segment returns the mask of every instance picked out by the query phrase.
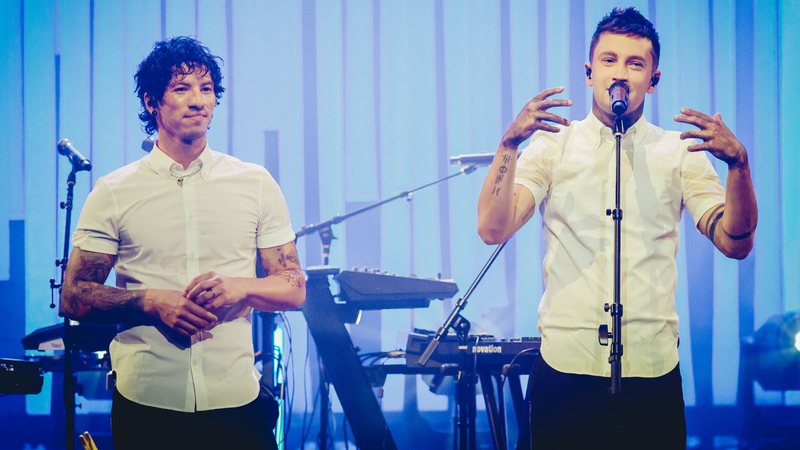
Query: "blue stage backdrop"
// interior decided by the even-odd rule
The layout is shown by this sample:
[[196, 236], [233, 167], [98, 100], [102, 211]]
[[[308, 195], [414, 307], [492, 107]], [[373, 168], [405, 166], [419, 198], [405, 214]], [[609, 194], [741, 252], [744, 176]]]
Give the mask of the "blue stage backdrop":
[[[565, 114], [572, 119], [582, 119], [591, 105], [583, 68], [595, 23], [618, 1], [426, 0], [415, 1], [77, 0], [8, 0], [0, 2], [0, 103], [4, 123], [0, 137], [0, 294], [5, 313], [0, 356], [20, 356], [20, 336], [59, 320], [50, 303], [48, 279], [58, 274], [52, 262], [61, 254], [64, 218], [56, 203], [64, 200], [68, 161], [56, 154], [55, 143], [66, 136], [93, 161], [93, 172], [79, 174], [75, 192], [75, 220], [95, 179], [143, 155], [138, 101], [133, 94], [133, 71], [156, 40], [177, 35], [196, 36], [224, 59], [224, 94], [210, 129], [212, 148], [267, 167], [278, 180], [287, 198], [295, 230], [458, 171], [447, 163], [450, 155], [494, 151], [503, 130], [529, 98], [545, 88], [563, 85], [574, 104]], [[741, 340], [774, 314], [800, 308], [800, 177], [792, 175], [800, 165], [800, 91], [797, 87], [800, 2], [789, 0], [640, 0], [630, 2], [654, 21], [662, 39], [662, 77], [656, 93], [648, 97], [645, 115], [664, 128], [686, 129], [672, 120], [682, 105], [722, 116], [749, 150], [761, 212], [755, 249], [745, 261], [726, 260], [685, 220], [682, 228], [677, 297], [681, 335], [680, 357], [688, 406], [735, 405]], [[486, 168], [334, 227], [331, 264], [338, 267], [369, 266], [400, 274], [453, 277], [464, 291], [493, 249], [483, 244], [476, 234], [476, 199]], [[537, 216], [511, 242], [465, 310], [476, 331], [503, 337], [536, 335], [536, 311], [541, 290], [541, 223]], [[402, 348], [411, 327], [433, 328], [442, 322], [451, 304], [436, 301], [428, 310], [372, 312], [354, 331], [364, 349]], [[313, 397], [313, 365], [302, 365], [308, 346], [305, 322], [299, 313], [289, 313], [296, 361], [296, 413]], [[389, 378], [382, 405], [386, 411], [401, 410], [411, 388], [419, 391], [420, 410], [446, 410], [447, 400], [427, 393], [424, 384]], [[320, 264], [320, 240], [314, 234], [298, 241], [305, 266]], [[800, 395], [758, 391], [755, 400], [762, 404], [798, 404]], [[26, 414], [50, 413], [49, 384], [43, 394], [26, 398]]]

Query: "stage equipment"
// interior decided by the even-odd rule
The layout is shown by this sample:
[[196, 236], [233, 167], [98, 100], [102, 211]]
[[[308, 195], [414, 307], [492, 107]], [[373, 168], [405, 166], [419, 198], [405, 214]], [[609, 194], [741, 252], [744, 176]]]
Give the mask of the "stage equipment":
[[[327, 376], [335, 388], [344, 412], [351, 427], [358, 448], [397, 449], [396, 445], [371, 387], [377, 375], [364, 369], [340, 314], [339, 309], [359, 308], [363, 305], [371, 306], [372, 302], [362, 295], [367, 292], [376, 290], [374, 275], [380, 275], [381, 284], [385, 290], [401, 297], [435, 299], [449, 298], [459, 290], [454, 282], [446, 280], [425, 280], [364, 272], [340, 272], [335, 268], [325, 267], [307, 268], [307, 298], [302, 310], [326, 371]], [[331, 291], [330, 282], [333, 276], [343, 288], [337, 302]], [[327, 436], [327, 421], [321, 421], [320, 436]], [[348, 292], [358, 293], [354, 301], [348, 296]], [[378, 297], [374, 304], [387, 301]], [[403, 291], [404, 286], [411, 286], [409, 291]]]
[[[505, 416], [504, 383], [508, 381], [519, 434], [516, 448], [521, 449], [529, 448], [530, 444], [528, 407], [525, 401], [520, 376], [530, 374], [534, 360], [539, 353], [542, 338], [532, 337], [497, 339], [493, 336], [473, 335], [468, 336], [466, 348], [462, 347], [460, 340], [456, 335], [448, 334], [440, 341], [428, 362], [426, 369], [440, 368], [441, 372], [435, 375], [429, 386], [432, 392], [436, 392], [446, 375], [472, 371], [478, 376], [492, 436], [493, 449], [504, 450], [508, 448]], [[421, 368], [418, 362], [421, 355], [435, 336], [433, 332], [422, 330], [416, 330], [408, 336], [406, 351], [406, 363], [409, 368]], [[468, 355], [465, 366], [464, 354]]]
[[[64, 275], [68, 261], [71, 230], [71, 219], [73, 204], [73, 193], [76, 180], [76, 173], [82, 171], [90, 171], [92, 167], [90, 161], [81, 155], [68, 139], [63, 139], [57, 143], [57, 153], [67, 156], [71, 164], [71, 170], [67, 177], [67, 194], [65, 202], [59, 202], [59, 207], [66, 211], [63, 247], [63, 257], [55, 262], [56, 266], [60, 269], [60, 283], [56, 284], [54, 279], [50, 278], [51, 300], [50, 307], [54, 309], [53, 294], [57, 288], [59, 299], [64, 280]], [[72, 324], [69, 318], [64, 317], [64, 332], [63, 336], [64, 348], [64, 384], [65, 426], [65, 434], [66, 450], [74, 450], [76, 438], [75, 429], [75, 380], [72, 366], [73, 350], [71, 331]], [[63, 310], [58, 312], [63, 315]]]
[[38, 362], [13, 359], [0, 358], [0, 394], [37, 394], [41, 392], [43, 381], [41, 366]]
[[[304, 225], [296, 234], [295, 240], [315, 232], [319, 234], [321, 242], [321, 259], [324, 268], [328, 268], [331, 244], [335, 237], [333, 233], [332, 226], [348, 219], [384, 205], [398, 199], [404, 198], [410, 201], [414, 193], [425, 188], [439, 184], [457, 176], [470, 174], [476, 171], [478, 165], [466, 165], [456, 172], [429, 183], [376, 202], [344, 215], [338, 215], [317, 224]], [[321, 428], [318, 440], [319, 450], [326, 450], [328, 445], [327, 432], [329, 396], [327, 382], [325, 378], [325, 369], [321, 366], [320, 393], [320, 418]], [[338, 310], [339, 315], [348, 311]], [[355, 310], [350, 307], [350, 311]], [[352, 320], [357, 320], [357, 316]]]
[[457, 172], [434, 181], [379, 201], [343, 215], [338, 215], [317, 224], [311, 224], [302, 226], [300, 230], [296, 232], [296, 239], [315, 232], [319, 233], [320, 238], [322, 245], [322, 263], [325, 267], [329, 264], [330, 248], [332, 242], [335, 238], [331, 227], [348, 219], [396, 200], [403, 198], [410, 200], [415, 192], [446, 181], [455, 177], [472, 173], [477, 169], [477, 165], [470, 165], [464, 167]]
[[623, 211], [621, 207], [621, 140], [626, 131], [624, 125], [622, 117], [628, 106], [628, 95], [629, 89], [625, 81], [616, 81], [609, 89], [610, 102], [616, 116], [613, 130], [616, 143], [615, 208], [606, 210], [606, 215], [611, 217], [614, 223], [614, 294], [613, 304], [604, 303], [604, 311], [610, 313], [612, 320], [612, 327], [610, 331], [607, 324], [600, 325], [598, 332], [598, 338], [601, 345], [608, 346], [610, 337], [611, 343], [609, 361], [611, 368], [611, 383], [609, 392], [613, 397], [621, 393], [621, 382], [623, 349], [622, 338], [622, 323], [623, 307], [620, 294], [621, 264], [621, 225], [623, 218]]
[[435, 333], [417, 362], [422, 367], [426, 366], [442, 340], [452, 328], [458, 338], [460, 354], [460, 363], [457, 377], [456, 414], [456, 432], [457, 448], [463, 450], [474, 450], [476, 446], [476, 432], [475, 428], [476, 410], [475, 400], [476, 388], [476, 372], [469, 367], [470, 356], [467, 352], [469, 332], [471, 325], [469, 321], [461, 315], [467, 304], [468, 300], [481, 281], [508, 241], [497, 246], [477, 276], [463, 296], [459, 298], [450, 314], [443, 324]]
[[791, 311], [783, 314], [773, 316], [769, 319], [759, 328], [751, 339], [746, 340], [745, 345], [749, 347], [747, 351], [753, 372], [753, 379], [759, 383], [765, 390], [800, 390], [800, 311]]

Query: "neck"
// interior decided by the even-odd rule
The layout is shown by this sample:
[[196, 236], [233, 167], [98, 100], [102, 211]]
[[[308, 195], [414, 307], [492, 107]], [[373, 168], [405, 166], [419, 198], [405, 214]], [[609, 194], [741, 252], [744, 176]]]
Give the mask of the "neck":
[[198, 158], [205, 148], [207, 143], [205, 135], [196, 139], [188, 141], [180, 140], [166, 134], [164, 137], [159, 136], [157, 143], [158, 147], [167, 155], [176, 162], [182, 165], [185, 170], [193, 161]]
[[[612, 113], [608, 113], [602, 110], [596, 101], [597, 100], [593, 100], [592, 112], [597, 119], [603, 124], [608, 127], [613, 131], [616, 117], [616, 115]], [[643, 115], [644, 101], [635, 110], [626, 112], [622, 117], [622, 121], [626, 131], [629, 127], [636, 123]]]

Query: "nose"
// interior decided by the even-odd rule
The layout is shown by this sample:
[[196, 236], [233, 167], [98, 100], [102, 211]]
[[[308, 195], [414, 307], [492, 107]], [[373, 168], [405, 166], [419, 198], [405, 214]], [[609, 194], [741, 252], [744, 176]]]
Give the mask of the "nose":
[[191, 94], [189, 98], [190, 101], [189, 106], [198, 109], [202, 109], [204, 105], [202, 101], [202, 94], [199, 89], [192, 89]]
[[627, 65], [623, 64], [617, 64], [613, 73], [612, 76], [613, 81], [628, 81], [628, 70]]

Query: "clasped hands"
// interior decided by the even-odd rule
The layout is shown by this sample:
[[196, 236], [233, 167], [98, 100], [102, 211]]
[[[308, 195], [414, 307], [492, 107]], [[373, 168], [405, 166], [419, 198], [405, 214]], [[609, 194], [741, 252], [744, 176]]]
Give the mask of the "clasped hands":
[[173, 330], [185, 336], [190, 336], [199, 332], [212, 328], [218, 324], [219, 320], [218, 316], [212, 312], [224, 306], [235, 304], [245, 298], [245, 294], [239, 288], [235, 278], [226, 277], [214, 272], [207, 272], [193, 279], [182, 292], [173, 290], [153, 289], [148, 290], [145, 299], [145, 312], [159, 319]]

